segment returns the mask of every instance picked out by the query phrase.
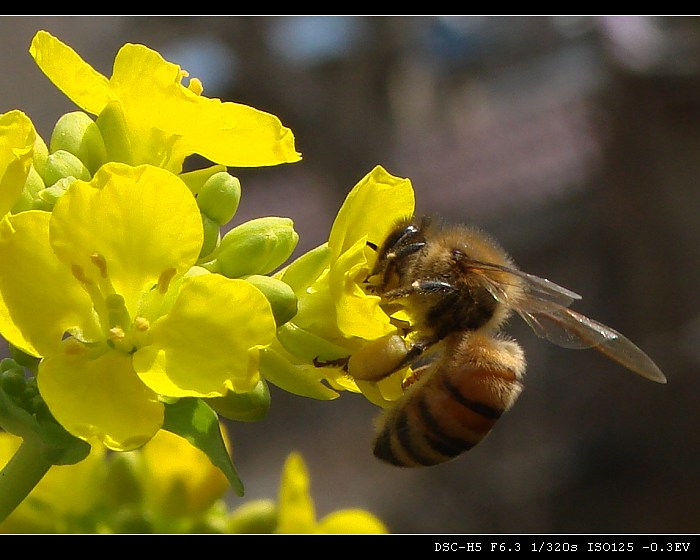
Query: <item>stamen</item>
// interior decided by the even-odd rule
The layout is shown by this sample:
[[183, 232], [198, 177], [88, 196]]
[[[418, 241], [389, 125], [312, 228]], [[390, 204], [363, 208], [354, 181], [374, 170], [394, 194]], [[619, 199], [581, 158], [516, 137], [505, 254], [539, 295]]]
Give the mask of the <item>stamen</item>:
[[108, 332], [109, 334], [109, 339], [116, 342], [123, 340], [126, 337], [125, 332], [121, 326], [115, 326], [110, 328]]
[[93, 253], [90, 257], [91, 262], [95, 265], [98, 269], [102, 278], [107, 278], [107, 265], [106, 260], [103, 256], [98, 253]]
[[176, 272], [176, 268], [168, 268], [163, 271], [160, 276], [158, 280], [158, 289], [159, 293], [164, 294], [167, 292], [170, 282], [174, 276]]
[[64, 353], [68, 355], [77, 356], [85, 353], [86, 349], [85, 345], [74, 338], [70, 337], [72, 338], [65, 339], [63, 343], [63, 349]]
[[150, 322], [146, 318], [138, 316], [134, 321], [134, 327], [136, 331], [141, 332], [145, 332], [149, 330], [150, 326]]
[[79, 282], [85, 286], [88, 286], [94, 283], [85, 275], [84, 269], [80, 265], [76, 264], [71, 264], [71, 271], [74, 276]]

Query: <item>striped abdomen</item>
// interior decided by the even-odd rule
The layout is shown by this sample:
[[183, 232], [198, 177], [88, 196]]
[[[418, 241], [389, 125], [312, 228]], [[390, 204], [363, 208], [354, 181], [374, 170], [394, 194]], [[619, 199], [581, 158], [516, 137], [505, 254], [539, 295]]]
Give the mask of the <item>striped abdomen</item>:
[[444, 357], [425, 369], [417, 382], [408, 387], [405, 394], [383, 418], [375, 443], [374, 455], [386, 462], [406, 467], [435, 465], [449, 460], [470, 449], [483, 439], [503, 413], [510, 408], [522, 390], [521, 381], [525, 366], [522, 350], [515, 342], [473, 332], [454, 335], [447, 341]]

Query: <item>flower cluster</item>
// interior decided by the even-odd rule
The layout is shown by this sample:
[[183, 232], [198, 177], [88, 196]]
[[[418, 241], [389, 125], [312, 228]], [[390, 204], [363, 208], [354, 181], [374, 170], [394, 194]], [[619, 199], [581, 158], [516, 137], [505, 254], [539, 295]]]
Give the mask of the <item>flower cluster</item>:
[[[397, 331], [378, 298], [363, 289], [376, 259], [376, 250], [395, 223], [413, 214], [414, 201], [411, 183], [377, 166], [352, 189], [334, 221], [328, 241], [286, 265], [299, 240], [291, 219], [280, 217], [262, 217], [231, 227], [241, 199], [241, 183], [227, 168], [269, 166], [299, 161], [293, 134], [275, 116], [244, 105], [205, 97], [201, 83], [177, 66], [143, 45], [127, 44], [118, 51], [110, 78], [98, 73], [71, 48], [43, 30], [35, 35], [29, 51], [42, 72], [80, 109], [59, 118], [47, 143], [37, 132], [29, 117], [17, 109], [0, 115], [0, 335], [9, 343], [13, 355], [0, 366], [0, 426], [25, 441], [3, 474], [20, 472], [23, 460], [35, 466], [26, 489], [13, 485], [17, 504], [52, 465], [79, 463], [86, 469], [106, 451], [130, 452], [163, 437], [163, 430], [180, 435], [214, 464], [241, 495], [243, 490], [219, 430], [219, 418], [250, 422], [264, 417], [271, 401], [268, 382], [295, 394], [318, 399], [335, 399], [342, 389], [361, 393], [382, 407], [400, 397], [404, 371], [377, 382], [354, 380], [344, 367], [352, 354]], [[323, 530], [324, 521], [317, 525], [304, 492], [306, 475], [300, 458], [291, 457], [276, 514], [281, 529]], [[14, 506], [2, 497], [7, 478], [0, 477], [0, 521]], [[209, 167], [186, 169], [186, 159], [194, 154], [210, 162]], [[309, 515], [301, 524], [284, 513], [300, 507]]]
[[[388, 528], [372, 514], [362, 509], [344, 509], [333, 512], [317, 520], [305, 464], [299, 453], [290, 453], [284, 465], [277, 499], [252, 500], [231, 510], [226, 502], [227, 480], [211, 463], [205, 454], [182, 438], [163, 430], [140, 449], [124, 453], [107, 453], [97, 447], [80, 463], [54, 468], [45, 476], [28, 497], [0, 526], [0, 533], [324, 533], [386, 533]], [[19, 438], [0, 432], [0, 466], [10, 457], [19, 444]]]

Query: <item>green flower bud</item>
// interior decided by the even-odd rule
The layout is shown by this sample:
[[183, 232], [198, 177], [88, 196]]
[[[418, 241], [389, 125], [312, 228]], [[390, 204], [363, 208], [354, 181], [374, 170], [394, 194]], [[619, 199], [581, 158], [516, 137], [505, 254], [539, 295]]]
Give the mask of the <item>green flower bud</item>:
[[69, 152], [62, 150], [58, 150], [48, 156], [47, 163], [44, 175], [44, 181], [46, 185], [51, 186], [61, 179], [69, 177], [89, 181], [91, 177], [90, 173], [83, 163], [74, 155]]
[[313, 283], [330, 263], [331, 251], [326, 242], [325, 243], [302, 255], [280, 272], [276, 276], [283, 280], [293, 288], [295, 292], [302, 292]]
[[46, 205], [40, 198], [40, 194], [45, 187], [44, 181], [37, 170], [32, 166], [29, 171], [24, 187], [12, 209], [13, 213], [29, 210], [45, 210], [49, 209]]
[[204, 239], [201, 251], [199, 257], [204, 257], [212, 253], [216, 248], [220, 240], [220, 226], [206, 214], [202, 213], [201, 216], [203, 224]]
[[343, 359], [348, 357], [348, 350], [331, 342], [312, 332], [301, 328], [293, 323], [288, 322], [278, 329], [277, 338], [284, 348], [293, 355], [307, 363], [312, 363], [315, 359], [319, 362], [332, 362]]
[[187, 186], [194, 195], [198, 195], [204, 184], [210, 177], [219, 172], [226, 171], [226, 167], [222, 165], [214, 165], [209, 167], [181, 173], [179, 175], [180, 178]]
[[34, 143], [32, 161], [32, 166], [38, 173], [42, 178], [45, 172], [49, 153], [48, 147], [42, 138], [37, 133]]
[[237, 421], [252, 422], [261, 420], [265, 418], [270, 407], [270, 395], [269, 388], [265, 380], [261, 378], [253, 390], [245, 393], [237, 393], [230, 391], [223, 397], [209, 398], [203, 400], [222, 417]]
[[270, 302], [275, 320], [278, 327], [290, 320], [297, 314], [297, 299], [291, 287], [281, 280], [262, 275], [253, 275], [245, 278], [245, 280], [257, 287]]
[[51, 186], [43, 190], [39, 194], [39, 198], [42, 204], [47, 208], [44, 209], [52, 209], [55, 204], [61, 196], [63, 196], [70, 186], [70, 185], [77, 179], [71, 176], [62, 178], [57, 181]]
[[220, 172], [211, 176], [203, 185], [197, 196], [197, 203], [202, 213], [206, 215], [220, 225], [224, 225], [230, 221], [237, 211], [241, 196], [241, 185], [239, 179], [226, 172]]
[[0, 389], [9, 395], [15, 397], [22, 394], [26, 386], [26, 381], [23, 368], [10, 358], [5, 358], [0, 363]]
[[100, 131], [102, 136], [106, 151], [106, 160], [129, 164], [133, 164], [132, 148], [127, 133], [127, 128], [122, 107], [118, 101], [110, 101], [105, 107], [97, 118], [96, 124]]
[[294, 229], [292, 220], [287, 218], [271, 217], [265, 217], [252, 220], [234, 228], [224, 235], [218, 249], [215, 253], [216, 259], [206, 267], [213, 272], [218, 272], [230, 278], [236, 278], [256, 274], [267, 274], [274, 270], [287, 260], [294, 250], [298, 241], [299, 236]]
[[81, 160], [91, 174], [95, 173], [100, 166], [107, 160], [106, 148], [100, 130], [95, 122], [85, 113], [80, 110], [63, 115], [57, 122], [52, 133], [49, 146], [52, 153], [63, 150], [71, 153]]

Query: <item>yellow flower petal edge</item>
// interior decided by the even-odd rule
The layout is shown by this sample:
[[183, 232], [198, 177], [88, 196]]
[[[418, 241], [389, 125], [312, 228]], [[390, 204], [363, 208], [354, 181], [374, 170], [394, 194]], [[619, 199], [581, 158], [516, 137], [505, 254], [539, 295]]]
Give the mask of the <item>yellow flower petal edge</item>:
[[14, 110], [0, 116], [0, 217], [9, 212], [22, 191], [32, 163], [33, 148], [36, 135], [34, 127], [30, 119], [22, 111]]
[[[95, 71], [72, 49], [45, 31], [39, 31], [32, 41], [30, 52], [41, 69], [58, 88], [85, 111], [98, 116], [111, 101], [120, 102], [134, 154], [133, 163], [151, 163], [164, 166], [178, 173], [185, 156], [195, 153], [222, 165], [238, 167], [277, 165], [299, 161], [301, 157], [294, 147], [294, 135], [276, 116], [244, 105], [202, 96], [199, 80], [190, 80], [191, 87], [185, 87], [181, 82], [186, 73], [178, 65], [165, 61], [160, 54], [142, 45], [125, 44], [115, 56], [112, 78], [108, 79]], [[167, 155], [162, 154], [164, 149], [173, 152]]]

